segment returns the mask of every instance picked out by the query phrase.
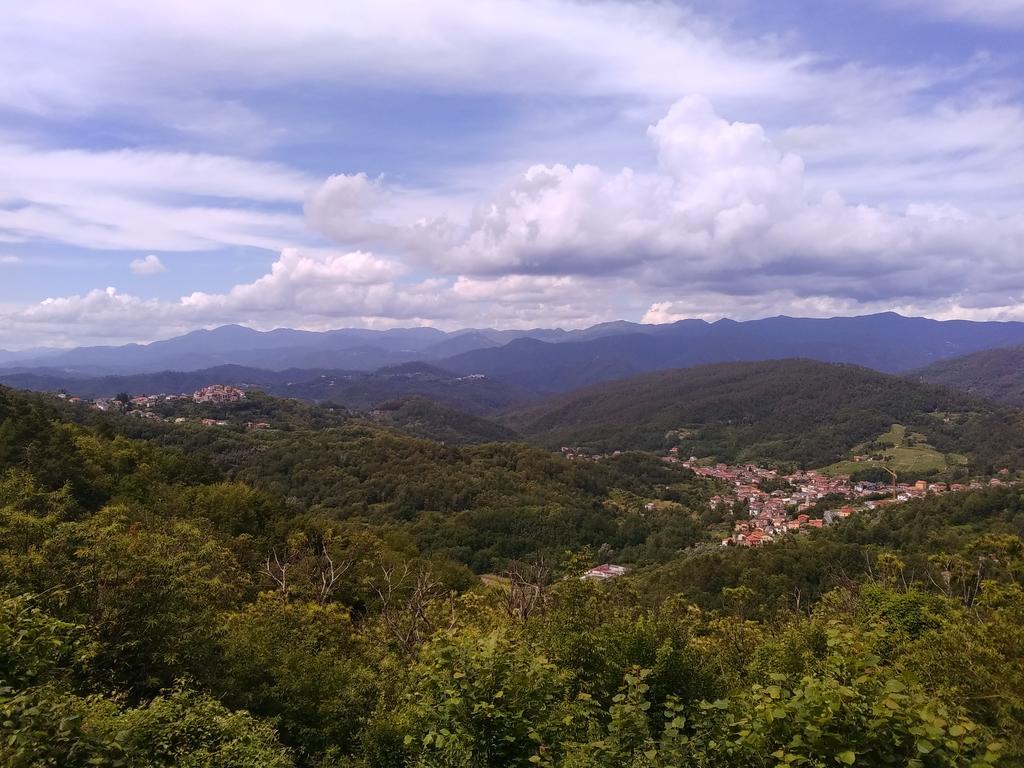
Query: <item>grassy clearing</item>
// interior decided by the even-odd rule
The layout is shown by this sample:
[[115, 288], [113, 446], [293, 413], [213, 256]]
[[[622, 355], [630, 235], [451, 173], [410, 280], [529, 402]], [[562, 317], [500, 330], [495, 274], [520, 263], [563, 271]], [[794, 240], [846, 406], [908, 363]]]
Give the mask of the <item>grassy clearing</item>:
[[[952, 467], [966, 463], [966, 458], [958, 454], [943, 454], [925, 442], [924, 436], [917, 433], [908, 433], [903, 425], [893, 424], [889, 431], [881, 435], [873, 441], [856, 446], [851, 452], [852, 455], [869, 455], [867, 459], [860, 461], [844, 460], [825, 467], [822, 471], [827, 474], [852, 474], [858, 471], [875, 467], [888, 467], [898, 473], [918, 474], [933, 472], [942, 472]], [[884, 446], [884, 459], [870, 458], [880, 453], [875, 446]]]

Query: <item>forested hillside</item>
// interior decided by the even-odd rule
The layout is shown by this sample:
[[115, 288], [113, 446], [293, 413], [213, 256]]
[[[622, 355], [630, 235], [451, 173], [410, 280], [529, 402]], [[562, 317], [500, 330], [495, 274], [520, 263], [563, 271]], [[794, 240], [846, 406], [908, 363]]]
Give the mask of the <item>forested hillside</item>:
[[370, 414], [371, 420], [411, 435], [447, 443], [481, 443], [516, 440], [520, 437], [511, 429], [495, 421], [441, 405], [427, 398], [417, 396], [379, 402]]
[[979, 352], [938, 362], [910, 373], [909, 377], [982, 396], [997, 402], [1024, 408], [1024, 347], [1008, 347]]
[[[1024, 499], [1016, 486], [959, 494], [889, 508], [784, 544], [747, 552], [699, 545], [717, 520], [705, 504], [715, 484], [638, 453], [595, 463], [573, 462], [525, 445], [445, 446], [360, 422], [302, 423], [264, 432], [151, 424], [130, 417], [93, 419], [41, 397], [0, 390], [0, 764], [13, 768], [101, 766], [252, 768], [549, 767], [738, 768], [760, 764], [974, 766], [1019, 765], [1024, 756], [1024, 551]], [[579, 580], [581, 569], [612, 558], [635, 566], [633, 573], [605, 585]], [[663, 499], [650, 510], [633, 499]], [[472, 571], [491, 571], [485, 586]]]
[[223, 365], [191, 372], [167, 371], [126, 375], [88, 376], [51, 369], [6, 372], [0, 369], [0, 382], [12, 387], [54, 393], [62, 391], [85, 398], [111, 398], [122, 392], [131, 395], [190, 392], [212, 384], [224, 384], [263, 391], [273, 395], [317, 403], [330, 403], [354, 410], [367, 411], [381, 403], [400, 398], [421, 397], [477, 415], [492, 414], [529, 401], [534, 397], [518, 387], [492, 378], [479, 376], [461, 376], [424, 363], [408, 363], [371, 372], [336, 370], [319, 368], [276, 371], [235, 365]]
[[923, 434], [939, 451], [968, 455], [974, 467], [1019, 466], [1024, 460], [1024, 431], [1020, 414], [968, 395], [883, 374], [855, 366], [802, 360], [786, 360], [757, 363], [718, 364], [649, 374], [603, 384], [558, 396], [508, 415], [509, 423], [527, 437], [546, 446], [577, 445], [597, 451], [629, 449], [663, 449], [677, 445], [683, 455], [712, 456], [724, 461], [775, 460], [819, 468], [845, 457], [853, 447], [888, 431], [893, 423], [903, 424]]

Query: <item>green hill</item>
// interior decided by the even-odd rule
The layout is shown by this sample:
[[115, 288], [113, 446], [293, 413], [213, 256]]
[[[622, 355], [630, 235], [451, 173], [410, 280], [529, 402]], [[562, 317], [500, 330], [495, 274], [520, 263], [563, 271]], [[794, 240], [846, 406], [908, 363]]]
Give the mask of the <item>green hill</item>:
[[1024, 407], [1024, 347], [1008, 347], [983, 351], [934, 363], [909, 374], [913, 378], [920, 381], [944, 386], [985, 397], [994, 401], [1018, 407]]
[[893, 424], [900, 424], [923, 436], [921, 440], [942, 454], [965, 454], [979, 470], [992, 465], [1019, 465], [1024, 457], [1024, 431], [1020, 414], [972, 396], [846, 364], [831, 364], [805, 360], [783, 360], [766, 362], [719, 364], [653, 373], [578, 390], [508, 415], [508, 423], [530, 439], [545, 446], [574, 445], [598, 451], [634, 449], [658, 450], [678, 445], [681, 453], [717, 457], [725, 461], [772, 460], [821, 467], [848, 458], [852, 449], [889, 431]]
[[[782, 753], [786, 765], [1016, 766], [1024, 761], [1024, 498], [1017, 484], [930, 497], [884, 508], [758, 548], [722, 546], [707, 534], [732, 523], [731, 513], [708, 504], [721, 485], [639, 451], [589, 463], [518, 444], [443, 445], [349, 418], [322, 425], [309, 410], [276, 411], [281, 429], [198, 428], [94, 411], [0, 388], [0, 766], [276, 768], [434, 766], [590, 768], [699, 766], [745, 768]], [[598, 562], [633, 566], [610, 581], [579, 578]], [[123, 434], [130, 427], [152, 430], [145, 441]], [[466, 566], [502, 576], [479, 580]], [[835, 383], [803, 370], [818, 386]]]
[[903, 425], [893, 424], [889, 431], [852, 449], [853, 458], [840, 461], [825, 468], [830, 473], [853, 475], [867, 470], [885, 467], [897, 472], [902, 477], [925, 475], [944, 472], [967, 464], [966, 456], [955, 453], [942, 453], [929, 444], [923, 434], [909, 431]]
[[378, 404], [371, 412], [370, 416], [374, 421], [414, 436], [449, 443], [483, 443], [515, 440], [519, 437], [509, 428], [490, 420], [444, 406], [422, 397], [407, 397]]

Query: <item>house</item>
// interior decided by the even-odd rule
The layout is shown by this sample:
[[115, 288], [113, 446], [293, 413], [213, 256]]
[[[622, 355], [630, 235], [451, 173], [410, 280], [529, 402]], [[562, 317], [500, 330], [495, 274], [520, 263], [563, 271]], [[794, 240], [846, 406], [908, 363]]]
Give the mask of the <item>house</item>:
[[232, 403], [244, 400], [246, 396], [244, 391], [235, 387], [218, 384], [214, 384], [195, 391], [192, 396], [193, 400], [198, 403]]
[[603, 564], [587, 570], [581, 577], [581, 580], [593, 580], [602, 581], [618, 577], [624, 575], [627, 571], [626, 566], [611, 564]]

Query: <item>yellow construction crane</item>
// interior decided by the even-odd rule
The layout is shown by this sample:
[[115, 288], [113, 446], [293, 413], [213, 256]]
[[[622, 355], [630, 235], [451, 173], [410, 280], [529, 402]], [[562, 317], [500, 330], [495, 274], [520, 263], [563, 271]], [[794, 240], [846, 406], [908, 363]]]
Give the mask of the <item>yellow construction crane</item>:
[[897, 473], [888, 467], [882, 466], [881, 468], [887, 472], [892, 478], [893, 484], [893, 499], [897, 498], [898, 493], [897, 478]]

